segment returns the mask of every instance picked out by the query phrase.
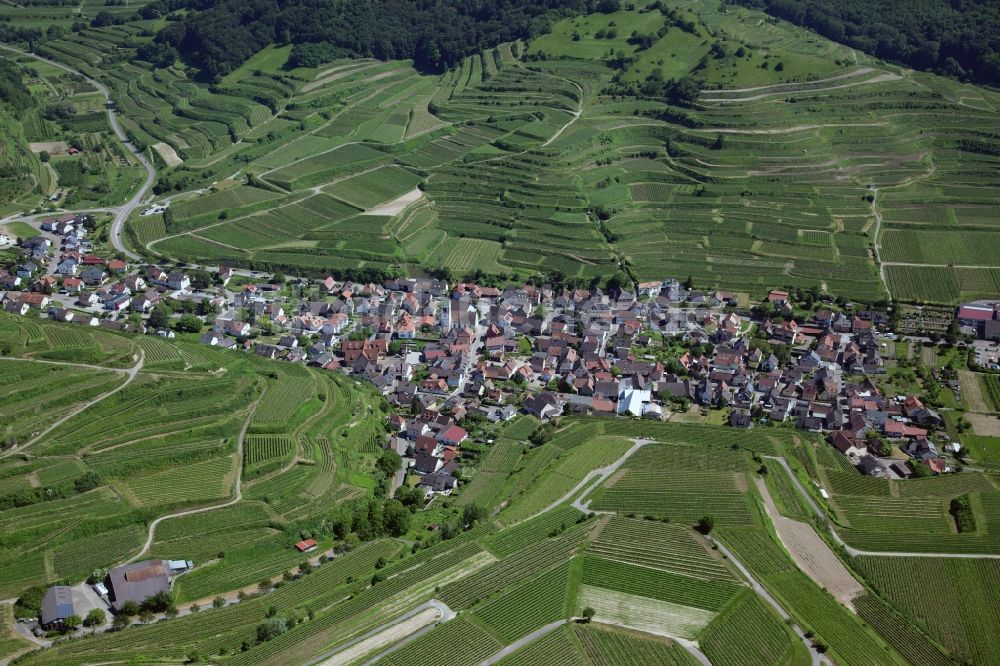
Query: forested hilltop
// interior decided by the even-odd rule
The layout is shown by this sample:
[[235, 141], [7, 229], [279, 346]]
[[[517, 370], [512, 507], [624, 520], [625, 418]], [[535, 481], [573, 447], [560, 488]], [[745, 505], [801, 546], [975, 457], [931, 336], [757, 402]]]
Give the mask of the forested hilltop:
[[225, 75], [271, 43], [295, 44], [288, 65], [310, 67], [338, 57], [374, 57], [380, 59], [412, 59], [419, 69], [437, 71], [453, 67], [465, 57], [501, 43], [542, 34], [557, 18], [597, 9], [617, 7], [618, 1], [602, 0], [293, 0], [162, 0], [141, 10], [147, 19], [181, 8], [193, 9], [183, 20], [171, 23], [158, 33], [155, 46], [142, 55], [151, 60], [171, 61], [178, 55], [199, 68], [211, 79]]
[[1000, 3], [991, 0], [726, 0], [731, 3], [762, 9], [772, 15], [809, 28], [828, 38], [851, 46], [884, 59], [901, 63], [914, 68], [1000, 86]]

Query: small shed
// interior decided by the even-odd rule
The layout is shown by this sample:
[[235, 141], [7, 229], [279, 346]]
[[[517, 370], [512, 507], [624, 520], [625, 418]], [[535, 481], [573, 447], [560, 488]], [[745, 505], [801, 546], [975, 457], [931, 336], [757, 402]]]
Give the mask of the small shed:
[[313, 539], [307, 539], [299, 542], [295, 544], [295, 548], [300, 552], [305, 553], [309, 553], [315, 551], [317, 548], [317, 542]]

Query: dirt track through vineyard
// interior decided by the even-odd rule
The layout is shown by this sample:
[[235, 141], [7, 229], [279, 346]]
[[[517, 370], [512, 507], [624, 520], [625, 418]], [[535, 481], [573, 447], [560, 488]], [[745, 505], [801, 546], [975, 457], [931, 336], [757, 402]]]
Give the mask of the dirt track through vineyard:
[[850, 573], [811, 525], [781, 516], [773, 502], [764, 480], [757, 478], [756, 483], [765, 503], [766, 511], [773, 522], [779, 538], [800, 569], [819, 585], [825, 589], [839, 601], [849, 606], [851, 599], [864, 593], [864, 588]]

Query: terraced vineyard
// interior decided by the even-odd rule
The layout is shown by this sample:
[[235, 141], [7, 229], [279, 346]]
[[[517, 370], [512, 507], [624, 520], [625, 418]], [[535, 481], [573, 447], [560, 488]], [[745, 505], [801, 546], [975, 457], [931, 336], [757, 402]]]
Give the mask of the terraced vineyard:
[[[599, 437], [585, 440], [567, 453], [556, 458], [540, 473], [536, 483], [522, 494], [514, 499], [510, 507], [502, 513], [501, 520], [507, 524], [513, 524], [548, 508], [553, 502], [557, 502], [582, 481], [591, 470], [608, 465], [621, 457], [633, 444], [630, 440], [607, 437]], [[548, 444], [553, 447], [559, 447], [557, 437]]]
[[741, 589], [732, 581], [718, 581], [700, 580], [688, 577], [587, 556], [584, 560], [581, 582], [586, 585], [592, 585], [628, 594], [648, 597], [679, 605], [717, 612]]
[[919, 664], [932, 664], [943, 666], [952, 663], [924, 634], [907, 622], [874, 594], [869, 593], [853, 600], [853, 604], [859, 615], [872, 626], [898, 651], [912, 663]]
[[571, 632], [569, 627], [561, 627], [549, 633], [499, 662], [503, 666], [554, 666], [558, 665], [575, 666], [588, 666], [589, 662], [581, 652]]
[[229, 494], [228, 482], [235, 465], [231, 458], [227, 457], [208, 461], [203, 461], [146, 476], [127, 482], [128, 497], [134, 497], [139, 506], [151, 506], [181, 502], [195, 502], [218, 499]]
[[827, 645], [835, 655], [847, 663], [858, 664], [869, 664], [902, 663], [896, 655], [882, 645], [873, 633], [865, 630], [861, 622], [852, 614], [800, 572], [779, 574], [772, 577], [768, 582], [780, 599], [790, 606], [805, 625]]
[[[299, 564], [302, 558], [287, 547], [298, 539], [297, 522], [326, 514], [341, 503], [365, 493], [343, 481], [373, 463], [377, 452], [366, 443], [343, 437], [311, 449], [320, 434], [345, 423], [358, 403], [367, 409], [368, 394], [338, 378], [186, 342], [117, 335], [72, 324], [38, 323], [0, 317], [0, 337], [16, 357], [2, 360], [8, 392], [0, 410], [7, 436], [29, 446], [30, 457], [4, 455], [0, 460], [0, 522], [6, 538], [0, 548], [0, 592], [15, 597], [28, 586], [60, 579], [81, 580], [96, 569], [122, 562], [140, 550], [152, 518], [189, 507], [217, 505], [232, 499], [239, 469], [244, 471], [246, 499], [226, 509], [163, 522], [154, 535], [151, 552], [163, 557], [193, 559], [199, 566], [176, 587], [181, 598], [195, 599], [233, 589], [234, 580], [248, 586]], [[46, 427], [71, 410], [124, 383], [125, 372], [115, 371], [141, 349], [146, 366], [127, 387], [87, 407], [41, 437]], [[302, 441], [310, 446], [310, 465], [298, 465], [279, 477], [261, 476], [291, 462]], [[242, 422], [255, 415], [264, 433], [247, 436], [241, 460], [236, 455]], [[86, 360], [106, 364], [108, 369], [75, 365], [71, 352], [82, 349], [100, 350]], [[44, 356], [64, 357], [66, 365], [52, 365]], [[41, 413], [24, 408], [28, 403], [46, 405]], [[381, 412], [373, 407], [370, 418], [381, 420]], [[326, 401], [314, 398], [322, 390]]]
[[494, 552], [500, 556], [506, 556], [525, 548], [539, 540], [549, 536], [554, 533], [562, 531], [585, 518], [584, 514], [569, 506], [563, 506], [548, 511], [530, 520], [523, 522], [516, 526], [497, 533], [485, 539], [484, 543]]
[[477, 663], [500, 649], [501, 645], [487, 633], [469, 621], [462, 619], [457, 619], [441, 626], [398, 651], [376, 662], [383, 666], [406, 666], [410, 664], [424, 662], [430, 659], [444, 666], [463, 666]]
[[520, 584], [501, 596], [483, 605], [476, 611], [476, 615], [497, 633], [505, 642], [511, 642], [550, 622], [560, 619], [566, 615], [567, 593], [571, 565], [567, 562], [537, 577]]
[[502, 589], [525, 580], [559, 564], [570, 556], [587, 534], [585, 529], [577, 528], [555, 538], [541, 541], [497, 563], [491, 565], [457, 582], [442, 588], [439, 599], [453, 608], [459, 609], [469, 607]]
[[788, 630], [774, 615], [770, 608], [756, 594], [747, 593], [731, 608], [721, 615], [707, 627], [699, 642], [714, 665], [721, 666], [731, 665], [736, 666], [759, 664], [792, 664], [801, 660], [802, 646]]
[[618, 630], [612, 627], [594, 626], [577, 626], [575, 631], [588, 655], [594, 663], [603, 666], [619, 665], [624, 666], [638, 666], [648, 664], [652, 666], [693, 666], [697, 661], [686, 650], [675, 643], [663, 640], [658, 640], [636, 633]]
[[[990, 138], [1000, 105], [997, 93], [935, 76], [902, 70], [743, 7], [720, 8], [707, 0], [660, 8], [633, 7], [555, 23], [549, 35], [482, 51], [441, 75], [420, 74], [408, 61], [340, 60], [315, 67], [284, 68], [289, 47], [268, 47], [211, 87], [200, 83], [181, 64], [157, 68], [139, 60], [110, 62], [108, 53], [128, 53], [162, 25], [158, 20], [138, 20], [66, 33], [39, 46], [39, 52], [104, 81], [111, 89], [125, 130], [137, 146], [167, 146], [183, 163], [165, 167], [167, 186], [191, 190], [194, 182], [221, 182], [242, 169], [253, 181], [173, 203], [162, 222], [145, 217], [129, 223], [136, 244], [186, 260], [227, 259], [304, 271], [425, 266], [523, 276], [548, 271], [586, 279], [611, 272], [623, 259], [637, 279], [690, 276], [698, 284], [761, 293], [781, 282], [854, 298], [947, 301], [995, 294], [1000, 287], [994, 221], [1000, 202], [989, 186], [997, 165]], [[635, 96], [655, 69], [664, 81], [692, 75], [704, 81], [700, 94], [684, 106], [670, 105], [665, 95]], [[398, 236], [389, 231], [411, 216], [405, 205], [368, 220], [360, 212], [384, 205], [420, 185], [421, 226]]]
[[970, 493], [989, 502], [999, 493], [994, 478], [986, 474], [972, 473], [902, 481], [869, 478], [843, 467], [843, 457], [833, 452], [831, 447], [822, 445], [817, 450], [820, 472], [825, 479], [831, 496], [830, 503], [843, 527], [838, 531], [847, 544], [862, 550], [938, 553], [996, 553], [1000, 547], [1000, 540], [994, 530], [981, 526], [971, 532], [957, 533], [949, 508], [951, 499]]

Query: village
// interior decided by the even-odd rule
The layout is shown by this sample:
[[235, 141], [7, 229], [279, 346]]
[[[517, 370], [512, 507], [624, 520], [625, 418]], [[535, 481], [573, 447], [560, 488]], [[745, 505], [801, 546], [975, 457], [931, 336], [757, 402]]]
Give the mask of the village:
[[[389, 279], [380, 284], [333, 279], [305, 280], [227, 268], [136, 266], [97, 254], [88, 236], [89, 216], [68, 214], [40, 222], [40, 235], [19, 240], [20, 262], [0, 274], [5, 311], [75, 324], [164, 337], [195, 336], [204, 344], [344, 373], [371, 382], [397, 411], [387, 423], [388, 443], [405, 461], [396, 484], [410, 477], [428, 494], [453, 492], [459, 485], [463, 443], [470, 438], [488, 444], [488, 426], [528, 414], [543, 424], [570, 414], [657, 420], [704, 420], [737, 428], [788, 427], [827, 434], [830, 443], [864, 474], [891, 479], [956, 470], [959, 447], [942, 431], [942, 418], [925, 396], [887, 390], [885, 352], [894, 341], [888, 309], [864, 309], [806, 292], [773, 290], [757, 305], [733, 293], [697, 290], [674, 279], [579, 289], [556, 289], [549, 285], [487, 286], [428, 278]], [[970, 304], [959, 308], [956, 321], [965, 337], [995, 338], [1000, 320], [996, 305]], [[946, 390], [961, 391], [953, 379]]]

